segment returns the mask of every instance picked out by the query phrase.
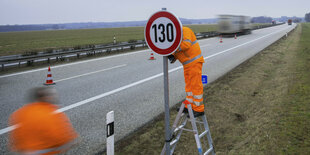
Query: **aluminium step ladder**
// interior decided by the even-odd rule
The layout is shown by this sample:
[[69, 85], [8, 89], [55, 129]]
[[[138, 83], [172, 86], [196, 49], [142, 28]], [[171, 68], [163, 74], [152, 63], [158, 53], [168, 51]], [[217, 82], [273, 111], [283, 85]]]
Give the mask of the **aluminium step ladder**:
[[[183, 111], [185, 107], [185, 103], [182, 103], [175, 120], [172, 129], [173, 133], [172, 134], [172, 139], [170, 143], [170, 155], [172, 155], [176, 146], [177, 143], [180, 139], [183, 130], [193, 132], [197, 146], [199, 155], [207, 155], [212, 152], [212, 155], [215, 155], [215, 149], [214, 147], [206, 117], [205, 115], [200, 116], [195, 118], [190, 104], [187, 105], [188, 111], [188, 115], [184, 114]], [[207, 138], [207, 142], [209, 146], [209, 147], [203, 154], [202, 142], [201, 144], [201, 139], [205, 140], [205, 135]], [[199, 134], [199, 132], [197, 128], [197, 124], [203, 124], [203, 130], [201, 134]], [[188, 121], [190, 121], [192, 126], [192, 129], [186, 129], [185, 127]], [[162, 150], [161, 155], [165, 155], [165, 145]], [[196, 120], [200, 117], [202, 121], [200, 121]]]

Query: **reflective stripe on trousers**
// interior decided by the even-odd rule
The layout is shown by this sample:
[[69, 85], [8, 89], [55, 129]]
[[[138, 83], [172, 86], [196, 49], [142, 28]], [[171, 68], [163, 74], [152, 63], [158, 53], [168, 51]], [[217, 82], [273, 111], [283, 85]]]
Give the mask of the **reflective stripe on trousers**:
[[200, 95], [193, 95], [193, 103], [198, 106], [200, 106], [202, 103], [203, 99], [203, 95], [202, 94]]
[[193, 99], [188, 97], [186, 97], [186, 100], [190, 102], [191, 103], [193, 103]]
[[197, 62], [192, 65], [188, 66], [184, 66], [184, 71], [185, 87], [186, 97], [187, 99], [185, 100], [192, 99], [193, 102], [190, 102], [194, 111], [201, 112], [205, 111], [204, 110], [203, 99], [203, 87], [201, 75], [202, 73], [202, 62]]
[[193, 96], [193, 93], [191, 92], [186, 92], [186, 95], [189, 96]]
[[188, 64], [200, 58], [201, 57], [203, 56], [200, 54], [199, 55], [189, 60], [184, 62], [185, 63], [181, 63], [184, 65]]
[[193, 103], [197, 106], [203, 105], [202, 104], [202, 102], [197, 101], [193, 101]]
[[200, 95], [194, 95], [193, 98], [196, 99], [202, 99], [203, 95], [202, 94]]

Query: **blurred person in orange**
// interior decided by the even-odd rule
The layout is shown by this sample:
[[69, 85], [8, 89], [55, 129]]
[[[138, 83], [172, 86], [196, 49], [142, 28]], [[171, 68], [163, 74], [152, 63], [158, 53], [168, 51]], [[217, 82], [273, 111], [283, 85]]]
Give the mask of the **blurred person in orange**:
[[62, 112], [57, 112], [58, 106], [54, 105], [58, 102], [57, 95], [55, 88], [51, 87], [42, 87], [38, 88], [34, 88], [31, 92], [30, 96], [33, 100], [33, 102], [24, 106], [13, 113], [10, 117], [9, 122], [10, 126], [15, 124], [16, 129], [12, 131], [9, 135], [9, 146], [11, 150], [20, 154], [25, 154], [38, 155], [45, 154], [43, 155], [56, 154], [61, 153], [69, 149], [72, 145], [76, 143], [76, 139], [78, 135], [71, 125], [70, 121], [66, 115]]

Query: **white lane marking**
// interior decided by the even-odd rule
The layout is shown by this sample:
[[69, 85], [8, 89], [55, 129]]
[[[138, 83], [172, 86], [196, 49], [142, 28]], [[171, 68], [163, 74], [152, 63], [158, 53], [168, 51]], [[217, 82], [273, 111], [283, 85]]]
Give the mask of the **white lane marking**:
[[[164, 74], [162, 73], [160, 73], [155, 75], [144, 79], [121, 87], [113, 90], [109, 92], [104, 93], [90, 98], [76, 103], [70, 105], [59, 109], [56, 112], [56, 113], [61, 112], [63, 112], [71, 109], [85, 104], [93, 101], [104, 97], [121, 91], [132, 87], [143, 83], [151, 80], [161, 76]], [[184, 67], [182, 66], [180, 66], [173, 69], [169, 70], [169, 73], [176, 71]]]
[[124, 65], [120, 65], [109, 68], [96, 71], [83, 74], [67, 78], [53, 81], [56, 82], [54, 83], [59, 82], [72, 79], [75, 78], [76, 78], [88, 75], [97, 73], [110, 70], [113, 69], [123, 67], [127, 65], [128, 64], [122, 64]]
[[[117, 57], [130, 55], [144, 52], [149, 51], [149, 49], [144, 50], [135, 52], [133, 52], [122, 54], [111, 56], [110, 56], [99, 58], [88, 60], [81, 61], [68, 64], [59, 65], [51, 67], [51, 69], [59, 68], [73, 65], [84, 63], [95, 61], [102, 60], [106, 59], [113, 58]], [[40, 71], [45, 70], [47, 70], [47, 68], [45, 67], [43, 68], [32, 70], [21, 72], [10, 74], [0, 76], [0, 78], [2, 78], [14, 76], [24, 74]]]
[[[104, 93], [87, 99], [70, 105], [59, 109], [56, 112], [56, 113], [61, 112], [63, 112], [71, 109], [88, 103], [104, 97], [121, 91], [132, 87], [154, 79], [163, 75], [163, 73], [158, 73], [160, 74], [157, 74], [148, 78], [138, 81], [128, 85], [115, 89], [109, 92]], [[288, 28], [285, 28], [275, 32], [269, 34], [256, 39], [250, 41], [236, 46], [220, 52], [203, 58], [206, 59], [214, 57], [220, 54], [222, 54], [236, 48], [240, 47], [258, 40], [269, 36], [273, 34], [277, 33], [291, 27], [286, 27]], [[0, 135], [6, 133], [14, 129], [15, 129], [14, 125], [0, 130]], [[178, 70], [184, 67], [182, 66], [180, 66], [169, 70], [169, 74], [170, 73]], [[10, 128], [11, 130], [9, 130]]]

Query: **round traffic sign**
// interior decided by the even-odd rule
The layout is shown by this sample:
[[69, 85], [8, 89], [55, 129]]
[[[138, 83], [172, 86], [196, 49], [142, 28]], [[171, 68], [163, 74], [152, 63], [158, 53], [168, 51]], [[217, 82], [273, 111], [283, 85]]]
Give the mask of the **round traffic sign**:
[[149, 18], [149, 19], [145, 27], [145, 31], [144, 33], [146, 42], [150, 49], [151, 49], [158, 54], [163, 55], [168, 55], [176, 51], [180, 44], [182, 40], [182, 25], [178, 18], [173, 14], [171, 12], [165, 11], [159, 11], [155, 13]]

